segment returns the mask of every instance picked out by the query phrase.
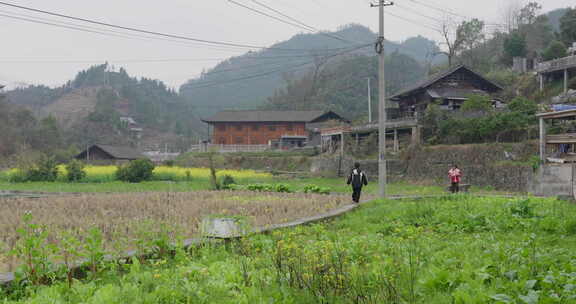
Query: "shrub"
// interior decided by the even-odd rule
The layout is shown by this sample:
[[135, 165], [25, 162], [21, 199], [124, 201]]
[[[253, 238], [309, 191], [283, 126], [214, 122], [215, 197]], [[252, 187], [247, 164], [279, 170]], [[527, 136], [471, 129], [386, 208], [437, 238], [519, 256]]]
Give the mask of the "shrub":
[[220, 186], [221, 184], [221, 189], [228, 190], [232, 190], [230, 186], [236, 183], [234, 179], [231, 175], [226, 174], [221, 177]]
[[284, 193], [291, 193], [293, 192], [287, 185], [283, 184], [279, 184], [275, 185], [275, 192]]
[[492, 107], [492, 103], [490, 97], [482, 95], [472, 94], [462, 105], [461, 110], [464, 111], [490, 111]]
[[81, 180], [86, 177], [86, 173], [84, 169], [85, 167], [84, 163], [78, 160], [71, 160], [66, 166], [66, 173], [67, 171], [66, 179], [70, 182], [77, 182]]
[[509, 209], [512, 215], [517, 217], [526, 218], [531, 218], [535, 216], [534, 210], [534, 206], [530, 203], [528, 199], [523, 199], [509, 204]]
[[247, 186], [246, 189], [250, 191], [263, 192], [272, 192], [274, 191], [274, 187], [272, 185], [268, 184], [251, 184]]
[[116, 174], [117, 179], [123, 181], [127, 182], [136, 183], [149, 180], [152, 178], [153, 172], [155, 166], [150, 160], [146, 159], [140, 159], [132, 161], [129, 163], [118, 167]]
[[16, 171], [16, 173], [11, 176], [10, 181], [13, 182], [40, 182], [38, 181], [52, 182], [56, 180], [58, 175], [58, 170], [56, 162], [52, 157], [43, 156], [38, 160], [34, 163], [28, 166], [23, 167]]
[[326, 194], [330, 194], [331, 190], [330, 188], [324, 187], [320, 187], [316, 185], [308, 185], [304, 187], [304, 193], [309, 193]]

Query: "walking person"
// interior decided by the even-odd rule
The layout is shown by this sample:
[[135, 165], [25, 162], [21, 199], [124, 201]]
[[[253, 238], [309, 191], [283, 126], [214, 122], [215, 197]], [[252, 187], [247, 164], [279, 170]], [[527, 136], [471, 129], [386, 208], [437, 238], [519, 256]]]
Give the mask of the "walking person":
[[459, 186], [461, 179], [462, 175], [462, 171], [459, 169], [457, 165], [454, 165], [448, 172], [449, 180], [450, 178], [451, 184], [450, 191], [453, 193], [458, 193], [459, 191]]
[[362, 189], [363, 186], [368, 185], [366, 174], [360, 170], [360, 163], [356, 162], [347, 180], [347, 184], [352, 186], [353, 191], [352, 198], [355, 203], [359, 203], [360, 198]]

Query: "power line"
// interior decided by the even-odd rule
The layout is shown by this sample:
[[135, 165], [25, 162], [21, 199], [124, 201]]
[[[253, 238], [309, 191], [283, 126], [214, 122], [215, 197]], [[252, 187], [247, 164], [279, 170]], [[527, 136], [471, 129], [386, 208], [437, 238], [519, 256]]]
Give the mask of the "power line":
[[[301, 68], [310, 64], [312, 64], [316, 61], [310, 61], [299, 64], [286, 68], [278, 69], [257, 74], [246, 76], [228, 80], [222, 81], [208, 81], [201, 83], [197, 83], [193, 85], [187, 86], [186, 89], [191, 89], [206, 88], [226, 84], [240, 81], [253, 79], [263, 77], [277, 73], [281, 72], [285, 72]], [[367, 44], [362, 46], [357, 47], [341, 52], [326, 56], [323, 59], [327, 60], [331, 58], [351, 52], [360, 49], [373, 45], [371, 44]]]
[[[328, 37], [344, 42], [353, 44], [354, 43], [339, 37], [328, 34], [300, 22], [301, 21], [290, 22], [277, 17], [262, 11], [243, 4], [233, 0], [227, 0], [231, 3], [249, 10], [256, 13], [273, 19], [286, 24], [308, 31], [313, 32], [317, 32]], [[285, 17], [286, 19], [286, 15], [270, 7], [255, 0], [250, 0], [276, 13]], [[287, 17], [292, 20], [292, 17]]]
[[438, 18], [432, 17], [421, 13], [418, 11], [414, 9], [409, 8], [395, 3], [395, 7], [396, 6], [404, 10], [409, 11], [413, 13], [431, 20], [438, 22], [442, 22], [443, 21]]
[[326, 36], [342, 41], [350, 43], [355, 43], [346, 39], [334, 34], [329, 34], [322, 31], [322, 30], [315, 27], [307, 24], [282, 12], [267, 5], [257, 0], [250, 0], [253, 2], [278, 14], [303, 26], [311, 29], [311, 31], [314, 31]]
[[270, 49], [288, 51], [307, 51], [311, 49], [293, 49], [269, 47], [247, 44], [228, 42], [209, 40], [184, 36], [164, 33], [148, 30], [125, 26], [116, 25], [84, 18], [76, 17], [29, 7], [14, 4], [0, 1], [0, 5], [12, 7], [35, 12], [59, 17], [84, 22], [109, 27], [121, 29], [128, 31], [143, 33], [151, 35], [171, 38], [202, 43], [225, 46], [243, 48]]
[[[221, 51], [232, 51], [233, 49], [229, 48], [225, 48], [221, 46], [209, 45], [165, 38], [146, 36], [104, 29], [71, 23], [36, 17], [9, 12], [8, 13], [17, 15], [17, 16], [5, 14], [0, 14], [0, 17], [16, 20], [39, 24], [74, 30], [96, 34], [113, 37], [116, 37], [139, 40], [141, 41], [158, 40], [172, 42], [182, 45], [189, 46], [202, 46], [206, 48]], [[237, 53], [238, 49], [234, 49], [234, 53]], [[5, 11], [0, 11], [1, 12], [7, 12]], [[23, 16], [25, 17], [18, 17]]]
[[410, 23], [423, 27], [430, 29], [436, 32], [440, 30], [434, 26], [418, 22], [411, 19], [409, 19], [399, 15], [397, 15], [388, 11], [385, 11], [385, 14], [392, 16]]
[[459, 17], [466, 19], [472, 19], [467, 16], [457, 13], [454, 12], [450, 10], [441, 8], [442, 7], [430, 5], [426, 3], [422, 2], [421, 2], [418, 0], [409, 0], [411, 1], [425, 7], [447, 14]]

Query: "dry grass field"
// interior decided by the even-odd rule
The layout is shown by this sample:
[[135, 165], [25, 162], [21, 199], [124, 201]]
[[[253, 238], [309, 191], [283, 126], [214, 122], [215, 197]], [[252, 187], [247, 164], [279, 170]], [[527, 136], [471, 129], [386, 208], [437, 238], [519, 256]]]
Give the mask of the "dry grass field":
[[91, 227], [96, 227], [102, 232], [106, 248], [113, 254], [129, 249], [134, 249], [146, 242], [160, 237], [171, 236], [191, 237], [197, 235], [200, 221], [204, 217], [217, 214], [247, 217], [253, 226], [263, 226], [286, 222], [330, 210], [349, 202], [348, 196], [330, 195], [261, 193], [247, 192], [219, 192], [202, 191], [185, 193], [144, 193], [73, 195], [31, 199], [21, 198], [0, 200], [2, 211], [0, 215], [0, 243], [5, 248], [0, 253], [0, 272], [11, 271], [16, 263], [16, 257], [8, 257], [7, 251], [15, 246], [18, 238], [17, 229], [23, 225], [22, 217], [27, 213], [32, 213], [32, 222], [40, 225], [49, 232], [49, 242], [59, 247], [63, 231], [76, 235], [81, 241]]

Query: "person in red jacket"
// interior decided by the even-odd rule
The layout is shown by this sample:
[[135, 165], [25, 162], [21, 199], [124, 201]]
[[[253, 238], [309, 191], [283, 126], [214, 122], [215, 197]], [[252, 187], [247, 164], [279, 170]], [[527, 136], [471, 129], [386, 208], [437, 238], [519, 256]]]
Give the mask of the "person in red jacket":
[[451, 182], [450, 192], [455, 193], [459, 192], [459, 184], [461, 180], [462, 174], [461, 170], [459, 169], [457, 165], [454, 165], [448, 172], [448, 176]]

